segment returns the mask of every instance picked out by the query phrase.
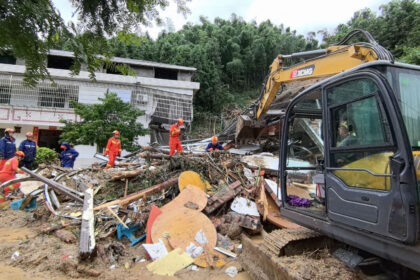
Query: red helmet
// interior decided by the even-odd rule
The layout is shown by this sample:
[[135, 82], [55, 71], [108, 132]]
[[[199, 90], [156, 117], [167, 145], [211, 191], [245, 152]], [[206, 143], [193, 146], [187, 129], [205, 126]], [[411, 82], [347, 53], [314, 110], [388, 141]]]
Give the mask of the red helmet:
[[218, 142], [218, 137], [217, 136], [213, 136], [211, 139], [211, 141], [214, 145], [215, 144]]
[[178, 118], [177, 121], [179, 125], [183, 125], [184, 123], [184, 122], [183, 118]]
[[31, 132], [27, 132], [26, 135], [26, 137], [33, 137], [33, 133]]
[[25, 157], [25, 156], [24, 152], [20, 151], [18, 151], [14, 154], [17, 156], [21, 157]]
[[116, 130], [114, 130], [113, 133], [115, 135], [120, 135], [120, 132]]

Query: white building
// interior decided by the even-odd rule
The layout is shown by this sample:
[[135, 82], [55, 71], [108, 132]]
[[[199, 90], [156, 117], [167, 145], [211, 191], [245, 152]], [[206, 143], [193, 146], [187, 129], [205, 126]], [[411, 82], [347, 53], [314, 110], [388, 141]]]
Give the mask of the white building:
[[[51, 50], [47, 62], [48, 70], [56, 85], [49, 81], [43, 81], [33, 88], [27, 87], [23, 82], [23, 75], [25, 71], [25, 61], [6, 55], [0, 55], [0, 135], [3, 135], [4, 129], [12, 126], [16, 131], [17, 146], [25, 139], [25, 134], [30, 131], [34, 133], [35, 139], [40, 147], [48, 147], [58, 149], [59, 143], [60, 129], [63, 125], [61, 119], [78, 121], [78, 117], [74, 112], [69, 101], [74, 100], [81, 103], [88, 104], [99, 103], [98, 98], [103, 97], [106, 92], [115, 92], [123, 100], [146, 112], [139, 120], [145, 127], [151, 128], [151, 134], [139, 139], [141, 145], [153, 141], [165, 143], [167, 138], [162, 128], [172, 123], [179, 117], [183, 117], [187, 124], [191, 122], [193, 117], [192, 99], [194, 94], [199, 90], [199, 83], [191, 82], [195, 68], [139, 60], [120, 58], [115, 58], [111, 61], [120, 64], [127, 64], [137, 73], [136, 77], [123, 75], [109, 69], [104, 69], [96, 74], [96, 82], [91, 80], [85, 66], [82, 66], [82, 70], [78, 76], [71, 76], [69, 70], [73, 60], [73, 53], [64, 51]], [[96, 146], [75, 146], [80, 154], [80, 162], [88, 163], [96, 151]]]

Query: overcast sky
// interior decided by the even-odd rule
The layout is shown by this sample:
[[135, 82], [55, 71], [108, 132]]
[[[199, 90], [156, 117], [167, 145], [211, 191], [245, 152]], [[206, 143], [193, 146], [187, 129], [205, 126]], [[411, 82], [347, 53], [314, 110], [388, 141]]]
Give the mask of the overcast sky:
[[[177, 31], [187, 22], [198, 23], [200, 16], [204, 16], [212, 21], [216, 17], [227, 19], [234, 13], [248, 21], [255, 20], [259, 23], [268, 19], [275, 24], [279, 25], [283, 23], [285, 27], [290, 26], [292, 30], [296, 30], [300, 34], [306, 35], [310, 31], [317, 31], [324, 28], [331, 30], [340, 23], [345, 23], [351, 18], [355, 11], [368, 7], [377, 12], [380, 5], [389, 2], [384, 0], [193, 0], [187, 4], [191, 12], [186, 18], [176, 12], [176, 5], [172, 4], [164, 11], [161, 12], [161, 17], [170, 19]], [[72, 18], [73, 9], [69, 0], [53, 0], [66, 22], [70, 20], [76, 21], [75, 17]], [[163, 27], [145, 27], [143, 31], [148, 31], [151, 36], [156, 38]]]

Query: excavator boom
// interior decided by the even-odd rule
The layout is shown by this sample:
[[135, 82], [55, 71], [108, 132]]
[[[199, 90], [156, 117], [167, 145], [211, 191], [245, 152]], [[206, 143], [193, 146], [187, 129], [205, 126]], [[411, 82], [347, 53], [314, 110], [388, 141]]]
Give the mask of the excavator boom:
[[[377, 60], [382, 60], [393, 61], [393, 57], [391, 53], [378, 44], [368, 32], [361, 30], [354, 30], [338, 43], [325, 49], [315, 50], [285, 55], [278, 55], [273, 61], [260, 96], [254, 104], [250, 114], [246, 116], [241, 116], [236, 126], [235, 139], [238, 140], [245, 138], [251, 139], [260, 137], [266, 127], [270, 125], [270, 113], [267, 117], [267, 112], [272, 109], [277, 113], [286, 107], [292, 98], [294, 97], [305, 88], [319, 81], [353, 68], [361, 64]], [[368, 41], [354, 44], [348, 44], [349, 40], [358, 34], [363, 34]], [[289, 67], [285, 67], [285, 61], [289, 59], [304, 59], [304, 61]]]
[[[273, 62], [270, 67], [270, 74], [265, 85], [264, 92], [259, 102], [256, 114], [256, 119], [259, 119], [269, 109], [279, 90], [282, 86], [287, 87], [287, 84], [293, 81], [301, 81], [316, 78], [326, 78], [345, 71], [363, 63], [378, 60], [377, 54], [370, 48], [359, 45], [352, 45], [350, 46], [332, 46], [325, 50], [322, 50], [325, 54], [319, 57], [311, 59], [288, 68], [284, 68], [283, 61], [289, 57], [300, 57], [296, 54], [285, 56], [279, 55]], [[302, 57], [306, 53], [300, 53]]]

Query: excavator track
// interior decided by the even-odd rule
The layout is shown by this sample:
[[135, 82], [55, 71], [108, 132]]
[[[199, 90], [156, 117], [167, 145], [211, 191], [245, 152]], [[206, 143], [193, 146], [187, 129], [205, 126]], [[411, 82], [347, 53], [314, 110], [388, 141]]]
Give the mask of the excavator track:
[[243, 250], [241, 257], [243, 263], [249, 270], [253, 279], [267, 280], [286, 279], [299, 279], [288, 273], [288, 267], [281, 261], [283, 257], [302, 254], [304, 252], [316, 250], [325, 247], [326, 237], [309, 229], [303, 227], [294, 229], [285, 229], [275, 230], [270, 233], [264, 233], [262, 239], [254, 240], [246, 236], [242, 236]]
[[298, 242], [300, 243], [303, 242], [308, 243], [306, 242], [315, 238], [320, 239], [318, 238], [323, 236], [317, 232], [311, 230], [306, 228], [298, 228], [296, 229], [284, 229], [272, 231], [271, 233], [267, 234], [263, 237], [264, 242], [262, 246], [262, 250], [275, 255], [278, 256], [290, 255], [293, 254], [293, 249], [287, 250], [287, 246], [292, 246]]

